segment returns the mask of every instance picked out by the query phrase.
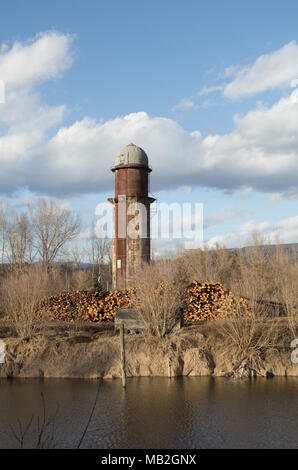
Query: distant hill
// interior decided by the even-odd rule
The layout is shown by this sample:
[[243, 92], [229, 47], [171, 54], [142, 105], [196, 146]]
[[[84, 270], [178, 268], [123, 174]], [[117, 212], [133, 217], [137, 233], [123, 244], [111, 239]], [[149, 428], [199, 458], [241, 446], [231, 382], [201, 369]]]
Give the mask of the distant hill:
[[[264, 245], [260, 245], [260, 249], [266, 254], [271, 255], [275, 252], [277, 248], [281, 249], [291, 257], [296, 256], [298, 256], [298, 243], [291, 243], [287, 244], [278, 244]], [[233, 250], [240, 250], [244, 252], [244, 253], [249, 251], [249, 250], [254, 247], [250, 246], [248, 246], [238, 249], [230, 249]]]

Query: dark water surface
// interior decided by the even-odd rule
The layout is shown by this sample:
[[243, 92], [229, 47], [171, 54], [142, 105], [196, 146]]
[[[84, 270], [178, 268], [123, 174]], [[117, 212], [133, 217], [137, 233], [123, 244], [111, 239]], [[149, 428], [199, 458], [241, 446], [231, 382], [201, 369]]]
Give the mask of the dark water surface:
[[[298, 448], [298, 378], [286, 378], [260, 379], [248, 381], [206, 377], [169, 379], [168, 378], [128, 378], [126, 391], [122, 390], [120, 380], [109, 380], [101, 381], [98, 401], [90, 426], [82, 444], [82, 448], [263, 448]], [[44, 395], [48, 414], [55, 412], [58, 403], [59, 407], [53, 432], [56, 448], [73, 448], [77, 446], [89, 416], [97, 390], [98, 382], [86, 380], [27, 380], [0, 380], [0, 448], [15, 448], [19, 446], [12, 434], [11, 425], [18, 430], [18, 418], [24, 429], [32, 414], [42, 417], [41, 391]], [[26, 447], [33, 447], [36, 437], [35, 419], [24, 441]]]

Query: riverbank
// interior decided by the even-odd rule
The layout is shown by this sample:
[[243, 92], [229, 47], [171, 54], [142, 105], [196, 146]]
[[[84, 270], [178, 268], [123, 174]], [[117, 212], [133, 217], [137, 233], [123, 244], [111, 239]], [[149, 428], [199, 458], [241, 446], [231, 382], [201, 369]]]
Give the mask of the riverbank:
[[[216, 321], [187, 326], [167, 337], [160, 339], [144, 335], [125, 335], [126, 347], [127, 377], [148, 376], [168, 376], [170, 369], [172, 376], [211, 376], [242, 377], [261, 376], [265, 377], [282, 376], [298, 376], [298, 365], [291, 361], [292, 350], [290, 346], [293, 337], [286, 323], [243, 320]], [[0, 336], [6, 344], [5, 363], [0, 364], [0, 378], [80, 378], [93, 379], [100, 378], [109, 379], [121, 377], [119, 338], [111, 322], [100, 325], [84, 326], [64, 326], [58, 325], [46, 328], [29, 338], [22, 339], [12, 336], [9, 327], [1, 326]]]

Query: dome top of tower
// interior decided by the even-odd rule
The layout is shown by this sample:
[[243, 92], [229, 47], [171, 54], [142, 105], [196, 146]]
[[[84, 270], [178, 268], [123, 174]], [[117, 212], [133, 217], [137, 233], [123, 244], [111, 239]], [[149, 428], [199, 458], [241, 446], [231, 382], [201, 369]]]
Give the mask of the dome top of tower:
[[128, 165], [133, 164], [142, 165], [148, 167], [148, 158], [144, 150], [137, 146], [131, 143], [118, 152], [116, 156], [115, 162], [115, 166]]

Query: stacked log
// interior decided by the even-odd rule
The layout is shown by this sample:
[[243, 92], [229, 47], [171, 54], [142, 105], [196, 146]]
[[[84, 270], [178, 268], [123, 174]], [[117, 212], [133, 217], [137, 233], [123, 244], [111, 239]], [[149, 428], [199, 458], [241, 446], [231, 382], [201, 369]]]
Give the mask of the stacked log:
[[230, 315], [237, 315], [243, 313], [250, 314], [250, 306], [248, 300], [241, 297], [237, 297], [227, 289], [223, 287], [221, 283], [200, 283], [195, 281], [190, 284], [186, 290], [186, 308], [184, 312], [184, 320], [187, 322], [191, 322], [202, 321], [208, 319], [224, 318]]
[[116, 309], [129, 307], [129, 300], [128, 291], [124, 291], [103, 292], [105, 293], [84, 291], [65, 292], [58, 295], [49, 297], [45, 299], [37, 305], [37, 311], [40, 318], [51, 320], [73, 321], [76, 320], [103, 321], [113, 320]]
[[115, 290], [116, 291], [106, 293], [102, 296], [99, 302], [88, 305], [87, 312], [84, 318], [85, 320], [94, 321], [92, 322], [102, 321], [113, 320], [116, 310], [123, 308], [128, 308], [130, 305], [130, 295], [128, 290], [123, 290], [119, 291]]
[[[108, 292], [103, 293], [83, 291], [66, 292], [59, 295], [46, 298], [37, 306], [38, 315], [49, 320], [61, 320], [73, 322], [78, 319], [94, 322], [113, 320], [116, 310], [121, 309], [128, 308], [132, 305], [130, 300], [134, 294], [134, 289]], [[208, 319], [223, 318], [230, 315], [236, 315], [242, 312], [249, 313], [249, 302], [245, 299], [233, 295], [229, 290], [224, 288], [221, 283], [201, 283], [194, 281], [186, 288], [185, 295], [185, 305], [184, 318], [185, 322], [193, 322], [202, 321]], [[160, 289], [167, 288], [163, 284]]]

